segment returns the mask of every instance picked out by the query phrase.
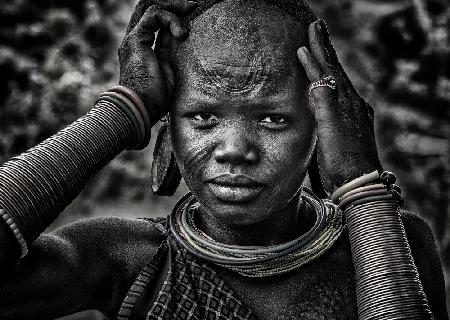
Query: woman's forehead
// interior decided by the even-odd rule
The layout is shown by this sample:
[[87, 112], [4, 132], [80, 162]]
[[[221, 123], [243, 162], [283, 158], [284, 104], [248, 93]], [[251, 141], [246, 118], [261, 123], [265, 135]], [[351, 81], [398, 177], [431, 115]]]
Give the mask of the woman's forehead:
[[265, 61], [261, 55], [254, 54], [248, 61], [236, 61], [233, 57], [225, 56], [221, 59], [215, 59], [215, 57], [192, 57], [185, 69], [187, 71], [179, 80], [179, 84], [187, 89], [196, 91], [205, 95], [224, 96], [227, 98], [233, 98], [229, 96], [245, 95], [254, 97], [260, 95], [275, 95], [286, 89], [298, 74], [296, 67], [289, 63], [274, 63], [273, 60]]
[[249, 107], [251, 111], [254, 106], [262, 106], [271, 107], [283, 105], [287, 106], [293, 103], [303, 103], [303, 98], [309, 83], [305, 73], [300, 69], [300, 64], [288, 67], [284, 64], [266, 64], [256, 55], [253, 61], [245, 64], [241, 63], [237, 64], [225, 58], [220, 61], [213, 59], [199, 59], [195, 57], [189, 60], [189, 64], [183, 70], [183, 75], [179, 77], [176, 95], [176, 100], [183, 110], [197, 107], [202, 105], [206, 106], [232, 109], [242, 106]]
[[190, 46], [194, 55], [213, 58], [218, 60], [224, 57], [235, 58], [234, 64], [248, 63], [254, 59], [254, 55], [258, 55], [265, 61], [275, 60], [271, 63], [276, 63], [278, 59], [290, 51], [295, 53], [296, 49], [305, 41], [304, 36], [306, 32], [305, 28], [286, 12], [271, 4], [260, 1], [224, 1], [212, 7], [194, 20], [191, 24], [190, 33], [185, 45]]
[[175, 58], [175, 69], [177, 76], [177, 96], [182, 98], [184, 104], [189, 101], [212, 100], [221, 103], [234, 101], [238, 103], [247, 103], [258, 100], [289, 99], [297, 99], [296, 95], [305, 90], [307, 81], [306, 76], [301, 68], [296, 54], [297, 48], [305, 43], [306, 30], [290, 15], [272, 4], [253, 0], [226, 0], [213, 6], [192, 22], [188, 38], [177, 47]]
[[280, 85], [285, 85], [285, 79], [289, 78], [298, 73], [299, 63], [296, 54], [296, 50], [304, 41], [303, 36], [305, 32], [293, 18], [285, 12], [278, 8], [260, 1], [257, 6], [252, 5], [252, 0], [243, 5], [240, 1], [225, 1], [214, 6], [193, 21], [188, 39], [181, 44], [177, 51], [175, 62], [179, 85], [192, 87], [196, 85], [206, 91], [215, 91], [211, 89], [220, 89], [229, 93], [243, 93], [258, 89], [273, 90]]
[[219, 61], [226, 61], [230, 65], [246, 65], [254, 63], [255, 58], [265, 64], [284, 64], [295, 57], [296, 49], [306, 43], [307, 27], [303, 26], [289, 14], [276, 6], [262, 1], [249, 0], [245, 1], [232, 0], [221, 2], [213, 6], [191, 22], [188, 38], [178, 46], [175, 55], [175, 63], [182, 63], [193, 56], [198, 58]]

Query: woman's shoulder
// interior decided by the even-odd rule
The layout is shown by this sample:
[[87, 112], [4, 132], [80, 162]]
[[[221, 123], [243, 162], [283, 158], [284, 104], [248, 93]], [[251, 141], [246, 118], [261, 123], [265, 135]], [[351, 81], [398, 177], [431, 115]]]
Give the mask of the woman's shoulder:
[[85, 255], [90, 256], [94, 255], [95, 259], [99, 259], [113, 263], [123, 265], [133, 269], [142, 267], [153, 255], [161, 244], [167, 238], [167, 234], [164, 224], [166, 219], [162, 218], [146, 218], [140, 219], [109, 216], [110, 217], [100, 217], [88, 218], [77, 221], [64, 226], [38, 239], [45, 242], [45, 239], [58, 238], [69, 244], [75, 251], [84, 252]]
[[406, 235], [411, 251], [411, 253], [418, 268], [422, 275], [428, 274], [433, 277], [438, 277], [443, 274], [436, 242], [432, 230], [427, 222], [420, 216], [410, 211], [401, 210], [401, 217], [404, 227]]
[[402, 221], [404, 226], [407, 237], [411, 247], [415, 247], [418, 246], [422, 248], [422, 250], [426, 248], [436, 251], [436, 245], [432, 230], [427, 222], [422, 217], [411, 211], [405, 210], [400, 211]]
[[107, 216], [103, 217], [95, 217], [82, 219], [66, 225], [52, 232], [52, 234], [59, 236], [71, 236], [80, 239], [88, 237], [92, 240], [124, 241], [126, 242], [140, 240], [154, 241], [159, 242], [166, 237], [166, 231], [165, 224], [166, 218], [162, 217], [148, 218], [130, 218], [114, 216]]
[[431, 229], [427, 222], [421, 217], [411, 211], [401, 210], [401, 216], [412, 255], [416, 266], [419, 272], [420, 278], [429, 303], [436, 319], [448, 319], [446, 307], [446, 300], [445, 285], [442, 267], [436, 243]]

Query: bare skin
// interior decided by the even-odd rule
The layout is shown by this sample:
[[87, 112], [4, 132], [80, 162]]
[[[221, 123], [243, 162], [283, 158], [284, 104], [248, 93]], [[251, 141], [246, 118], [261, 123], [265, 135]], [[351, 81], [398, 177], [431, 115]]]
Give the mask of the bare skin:
[[[264, 26], [253, 33], [254, 21], [245, 21], [245, 14], [254, 14], [245, 10], [246, 6], [236, 6], [231, 9], [221, 3], [214, 6], [195, 20], [187, 40], [178, 49], [175, 65], [180, 72], [181, 85], [176, 94], [171, 114], [171, 125], [174, 150], [186, 182], [202, 205], [202, 224], [210, 235], [221, 241], [238, 244], [259, 245], [278, 243], [297, 236], [302, 223], [297, 212], [297, 204], [294, 199], [302, 183], [315, 143], [315, 127], [313, 113], [308, 104], [305, 93], [308, 85], [306, 76], [300, 67], [295, 55], [295, 47], [289, 44], [289, 23], [280, 23], [284, 14], [259, 6], [256, 14]], [[230, 35], [225, 31], [233, 18], [232, 25], [240, 25], [239, 30]], [[206, 30], [201, 26], [212, 24], [211, 17], [222, 17], [215, 22], [216, 29]], [[283, 46], [273, 42], [273, 38], [279, 38]], [[250, 181], [240, 181], [240, 175]], [[291, 177], [285, 179], [287, 171]]]
[[311, 93], [311, 103], [314, 107], [316, 120], [318, 127], [318, 161], [322, 179], [326, 189], [329, 193], [342, 184], [371, 171], [376, 170], [381, 171], [381, 167], [376, 146], [373, 123], [373, 110], [356, 91], [340, 63], [329, 36], [324, 20], [319, 20], [315, 23], [310, 25], [308, 29], [309, 41], [309, 47], [303, 46], [297, 51], [298, 57], [308, 76], [310, 83], [320, 80], [327, 76], [332, 76], [336, 80], [337, 90], [332, 90], [327, 87], [316, 88]]
[[[181, 39], [187, 36], [187, 31], [183, 30], [178, 15], [182, 15], [191, 11], [196, 7], [196, 3], [192, 1], [162, 0], [158, 6], [153, 6], [144, 12], [136, 26], [128, 31], [119, 49], [120, 75], [120, 83], [131, 88], [136, 91], [144, 102], [150, 115], [152, 125], [166, 114], [172, 99], [174, 83], [174, 74], [169, 62], [169, 46], [172, 38]], [[160, 30], [155, 50], [151, 49], [156, 39], [155, 33]]]
[[[135, 48], [138, 37], [129, 35], [143, 35], [160, 27], [160, 36], [151, 60], [144, 56], [142, 50], [120, 49], [129, 53], [122, 62], [122, 83], [140, 92], [148, 92], [144, 97], [151, 114], [160, 117], [164, 106], [171, 105], [171, 130], [175, 153], [185, 181], [202, 206], [202, 224], [214, 239], [237, 244], [270, 244], [282, 242], [295, 236], [302, 225], [297, 210], [296, 195], [305, 176], [315, 145], [318, 144], [318, 158], [323, 183], [328, 193], [346, 181], [380, 168], [368, 105], [355, 91], [338, 60], [325, 28], [318, 29], [323, 20], [304, 27], [273, 5], [257, 2], [224, 1], [213, 6], [191, 23], [189, 37], [178, 46], [170, 64], [167, 54], [170, 50], [170, 37], [181, 38], [186, 36], [176, 15], [165, 11], [161, 7], [179, 14], [185, 14], [186, 1], [163, 1], [160, 7], [150, 7], [125, 39], [122, 48]], [[156, 70], [149, 84], [132, 80], [136, 70], [127, 68], [127, 61], [147, 61], [147, 71]], [[326, 88], [315, 89], [309, 98], [308, 85], [326, 75], [333, 75], [338, 83], [337, 91]], [[174, 91], [156, 92], [165, 86], [160, 82], [155, 86], [152, 81], [165, 78], [166, 88], [170, 89], [175, 73], [178, 81]], [[154, 57], [160, 57], [158, 69], [155, 64]], [[146, 42], [146, 50], [153, 42]], [[147, 34], [144, 39], [155, 39]]]
[[[379, 168], [372, 126], [369, 122], [355, 123], [355, 118], [331, 112], [345, 102], [345, 106], [367, 106], [354, 90], [344, 72], [328, 72], [342, 69], [336, 58], [332, 69], [330, 61], [325, 59], [324, 37], [316, 28], [320, 21], [305, 28], [286, 18], [285, 14], [261, 2], [236, 2], [218, 3], [193, 21], [188, 38], [178, 48], [173, 61], [178, 81], [170, 111], [172, 139], [175, 153], [185, 181], [201, 204], [200, 227], [212, 238], [225, 243], [245, 245], [270, 245], [290, 240], [304, 231], [307, 226], [304, 218], [305, 212], [298, 212], [296, 195], [303, 180], [315, 146], [319, 140], [319, 162], [325, 187], [329, 192], [342, 182]], [[353, 269], [348, 244], [344, 241], [335, 246], [336, 251], [318, 264], [313, 263], [298, 272], [261, 281], [242, 277], [224, 269], [217, 270], [235, 289], [262, 319], [351, 319], [357, 317]], [[327, 89], [317, 89], [310, 100], [308, 89], [309, 83], [325, 76], [331, 73], [337, 80], [346, 100], [340, 99], [341, 94]], [[367, 108], [355, 107], [355, 112], [366, 112], [358, 120], [367, 115]], [[258, 28], [254, 27], [253, 15], [258, 17]], [[299, 47], [310, 49], [296, 53]], [[343, 271], [336, 274], [336, 265]], [[345, 156], [351, 155], [351, 163]]]
[[[297, 26], [295, 21], [286, 22], [279, 11], [264, 10], [266, 19], [258, 41], [251, 37], [251, 24], [240, 21], [235, 9], [244, 10], [249, 3], [255, 17], [259, 17], [259, 1], [224, 0], [229, 4], [238, 4], [228, 13], [227, 20], [235, 22], [232, 29], [223, 20], [222, 32], [198, 32], [206, 27], [199, 22], [190, 35], [225, 36], [216, 38], [216, 46], [197, 46], [196, 53], [179, 51], [178, 64], [170, 65], [170, 39], [186, 38], [178, 17], [195, 8], [195, 4], [180, 0], [158, 1], [159, 5], [146, 10], [144, 0], [142, 9], [135, 12], [136, 23], [131, 25], [120, 50], [121, 83], [135, 90], [145, 102], [154, 123], [168, 111], [172, 111], [172, 127], [178, 160], [186, 179], [204, 207], [201, 224], [206, 233], [221, 241], [239, 244], [275, 244], [292, 238], [304, 231], [306, 210], [297, 210], [296, 193], [304, 175], [317, 134], [322, 177], [328, 190], [346, 180], [379, 167], [368, 108], [354, 90], [335, 56], [326, 34], [315, 29], [320, 21], [307, 26]], [[6, 224], [0, 224], [0, 268], [3, 272], [0, 294], [2, 317], [10, 319], [53, 319], [68, 313], [89, 309], [100, 310], [112, 318], [117, 316], [118, 309], [137, 274], [156, 251], [165, 234], [151, 224], [139, 219], [110, 218], [84, 220], [62, 228], [53, 233], [41, 235], [31, 246], [29, 255], [17, 265], [19, 246]], [[347, 238], [344, 234], [325, 254], [295, 272], [258, 279], [248, 278], [213, 265], [219, 274], [262, 319], [356, 319], [355, 282], [350, 250]], [[436, 319], [447, 319], [442, 271], [431, 233], [424, 222], [411, 216], [403, 221], [414, 258]], [[210, 186], [209, 177], [237, 172], [252, 176], [251, 186], [240, 185], [242, 177], [230, 177], [235, 186], [226, 188]], [[338, 82], [338, 90], [314, 89], [312, 104], [308, 104], [308, 83], [331, 73]], [[275, 22], [293, 33], [276, 33]], [[151, 50], [157, 29], [160, 36], [155, 51]], [[219, 44], [231, 41], [228, 52]], [[298, 30], [303, 30], [303, 36], [292, 37]], [[205, 12], [203, 19], [214, 19]], [[218, 6], [225, 12], [232, 8]], [[297, 55], [296, 49], [307, 46]], [[223, 183], [222, 176], [215, 184]], [[227, 36], [231, 29], [233, 36]]]

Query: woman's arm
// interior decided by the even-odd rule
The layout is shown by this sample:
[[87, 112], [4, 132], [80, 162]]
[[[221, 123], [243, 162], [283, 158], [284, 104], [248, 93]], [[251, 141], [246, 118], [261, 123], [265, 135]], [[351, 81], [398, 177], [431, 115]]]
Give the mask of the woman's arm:
[[83, 220], [66, 226], [51, 233], [40, 236], [30, 247], [29, 254], [16, 265], [14, 271], [2, 269], [2, 282], [0, 286], [0, 310], [2, 310], [2, 319], [52, 319], [65, 315], [88, 309], [96, 309], [113, 318], [116, 314], [125, 295], [140, 270], [150, 259], [165, 236], [151, 223], [144, 220], [113, 217], [103, 217]]
[[[25, 153], [12, 159], [0, 167], [0, 207], [8, 215], [6, 221], [0, 221], [0, 236], [2, 251], [0, 258], [0, 267], [2, 271], [0, 281], [0, 306], [2, 317], [14, 319], [49, 318], [89, 308], [98, 308], [107, 309], [107, 305], [101, 304], [96, 295], [109, 297], [109, 301], [113, 301], [111, 294], [115, 294], [121, 285], [126, 285], [125, 279], [118, 279], [116, 267], [120, 267], [120, 261], [125, 269], [130, 264], [129, 260], [119, 260], [108, 254], [113, 250], [123, 251], [121, 247], [128, 244], [111, 231], [109, 237], [105, 237], [104, 226], [97, 223], [97, 228], [92, 227], [92, 223], [82, 223], [64, 228], [52, 234], [39, 236], [45, 229], [73, 199], [94, 174], [123, 149], [134, 146], [138, 140], [130, 120], [119, 108], [99, 103], [91, 112], [62, 131]], [[130, 234], [131, 239], [135, 238], [126, 224], [118, 224], [124, 234]], [[27, 247], [19, 246], [19, 239], [25, 239]], [[17, 262], [19, 255], [26, 256]], [[20, 233], [12, 233], [18, 229]]]
[[[182, 14], [194, 8], [196, 3], [182, 0], [171, 0], [149, 7], [149, 1], [141, 1], [133, 17], [133, 22], [126, 35], [120, 50], [120, 83], [125, 89], [105, 94], [88, 114], [57, 134], [25, 153], [12, 159], [0, 167], [0, 263], [0, 308], [2, 315], [15, 319], [45, 318], [93, 307], [109, 312], [118, 308], [124, 286], [130, 286], [126, 281], [143, 259], [153, 252], [148, 250], [148, 243], [155, 243], [151, 237], [144, 242], [137, 241], [148, 232], [139, 227], [127, 229], [127, 223], [107, 225], [117, 232], [109, 236], [98, 237], [109, 233], [104, 227], [87, 228], [83, 223], [68, 227], [49, 235], [39, 236], [57, 216], [79, 193], [93, 175], [124, 149], [145, 146], [150, 126], [165, 114], [172, 94], [173, 76], [167, 58], [171, 37], [181, 37], [186, 35], [176, 14]], [[158, 29], [160, 40], [155, 51], [151, 50]], [[150, 114], [146, 122], [142, 112]], [[21, 254], [26, 257], [18, 260]], [[30, 253], [25, 256], [28, 247]]]
[[331, 198], [344, 212], [352, 253], [353, 263], [355, 268], [356, 290], [359, 317], [363, 319], [375, 317], [414, 319], [433, 319], [433, 315], [415, 264], [400, 215], [401, 189], [395, 184], [396, 178], [391, 172], [382, 172], [378, 155], [373, 127], [373, 110], [355, 90], [344, 70], [331, 43], [325, 23], [319, 20], [309, 26], [309, 48], [303, 47], [298, 50], [298, 57], [311, 81], [310, 96], [318, 127], [318, 164], [325, 190], [331, 193]]
[[[109, 103], [98, 102], [96, 106], [86, 115], [58, 133], [37, 146], [18, 156], [13, 158], [0, 167], [0, 208], [2, 212], [2, 218], [10, 228], [21, 247], [23, 257], [26, 253], [26, 244], [31, 244], [57, 216], [77, 195], [94, 174], [124, 149], [132, 147], [139, 142], [131, 121], [125, 113], [113, 104]], [[0, 260], [0, 266], [6, 262]]]

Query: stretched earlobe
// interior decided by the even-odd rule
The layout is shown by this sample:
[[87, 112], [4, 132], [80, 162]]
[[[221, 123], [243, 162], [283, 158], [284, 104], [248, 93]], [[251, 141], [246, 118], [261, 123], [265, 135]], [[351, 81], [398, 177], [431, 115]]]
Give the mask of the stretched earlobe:
[[178, 187], [182, 177], [172, 150], [172, 146], [170, 136], [168, 123], [163, 123], [159, 130], [156, 141], [153, 154], [152, 171], [152, 191], [155, 195], [162, 196], [172, 196]]
[[322, 180], [320, 176], [318, 165], [317, 154], [317, 143], [316, 146], [312, 155], [310, 163], [308, 168], [308, 172], [310, 180], [311, 186], [312, 191], [321, 199], [328, 198], [328, 195], [323, 185]]

